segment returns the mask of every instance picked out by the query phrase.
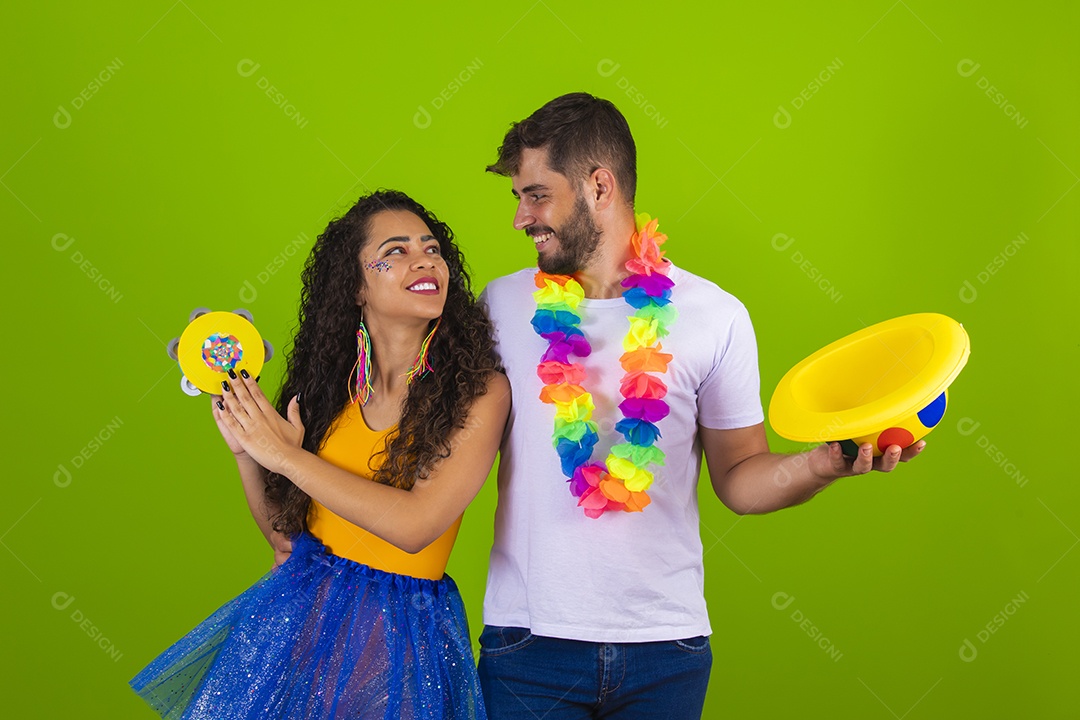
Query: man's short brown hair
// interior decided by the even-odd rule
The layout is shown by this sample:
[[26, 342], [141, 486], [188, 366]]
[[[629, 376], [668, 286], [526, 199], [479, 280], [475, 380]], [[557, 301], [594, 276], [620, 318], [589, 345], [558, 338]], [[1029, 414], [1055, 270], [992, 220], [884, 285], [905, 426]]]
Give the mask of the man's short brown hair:
[[612, 102], [584, 93], [570, 93], [551, 100], [527, 118], [512, 125], [498, 151], [498, 160], [485, 168], [489, 172], [510, 177], [518, 172], [522, 149], [547, 148], [549, 167], [574, 182], [585, 179], [600, 167], [608, 168], [613, 174], [622, 195], [632, 208], [636, 191], [636, 147], [626, 119]]

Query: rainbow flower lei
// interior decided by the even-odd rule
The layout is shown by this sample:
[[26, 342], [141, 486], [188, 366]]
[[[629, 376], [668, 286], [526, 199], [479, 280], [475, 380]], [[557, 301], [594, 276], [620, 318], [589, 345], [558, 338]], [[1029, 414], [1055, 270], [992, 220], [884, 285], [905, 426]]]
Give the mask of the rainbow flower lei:
[[538, 290], [533, 293], [538, 307], [531, 322], [536, 332], [550, 343], [536, 370], [544, 385], [539, 399], [555, 406], [553, 443], [571, 492], [586, 515], [594, 519], [609, 511], [641, 512], [651, 501], [647, 491], [655, 478], [649, 466], [663, 465], [665, 454], [655, 443], [661, 436], [657, 423], [669, 414], [666, 384], [654, 373], [665, 374], [673, 356], [662, 352], [660, 341], [678, 314], [670, 300], [673, 281], [667, 277], [671, 264], [659, 247], [668, 239], [657, 231], [658, 221], [645, 214], [636, 215], [636, 231], [631, 241], [634, 256], [625, 266], [632, 274], [622, 281], [624, 300], [633, 308], [620, 362], [625, 373], [620, 384], [622, 418], [614, 427], [627, 441], [614, 445], [604, 463], [592, 462], [593, 449], [600, 437], [592, 415], [594, 406], [591, 394], [584, 389], [585, 369], [579, 362], [570, 362], [570, 356], [587, 357], [592, 349], [580, 328], [581, 316], [576, 311], [585, 293], [574, 277], [536, 272], [535, 281]]

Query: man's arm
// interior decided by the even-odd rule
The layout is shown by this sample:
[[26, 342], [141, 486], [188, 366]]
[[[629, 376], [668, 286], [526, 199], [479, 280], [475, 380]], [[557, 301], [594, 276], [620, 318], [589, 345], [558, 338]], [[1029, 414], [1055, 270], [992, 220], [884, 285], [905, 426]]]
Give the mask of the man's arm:
[[922, 440], [903, 450], [893, 444], [878, 458], [872, 457], [872, 446], [868, 443], [861, 445], [857, 459], [843, 456], [839, 443], [824, 444], [802, 453], [789, 455], [770, 452], [763, 423], [748, 427], [728, 430], [719, 430], [699, 426], [699, 434], [713, 487], [718, 497], [729, 509], [738, 514], [762, 514], [803, 503], [841, 477], [863, 474], [873, 470], [889, 473], [900, 462], [907, 462], [919, 454], [926, 445]]

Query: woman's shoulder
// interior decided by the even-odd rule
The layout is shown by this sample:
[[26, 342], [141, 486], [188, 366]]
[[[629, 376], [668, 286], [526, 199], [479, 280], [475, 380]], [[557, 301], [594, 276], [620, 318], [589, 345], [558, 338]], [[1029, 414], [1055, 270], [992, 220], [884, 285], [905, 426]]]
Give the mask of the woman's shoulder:
[[474, 399], [468, 412], [467, 425], [474, 427], [491, 423], [503, 422], [509, 413], [511, 398], [511, 388], [508, 378], [502, 370], [492, 370], [488, 375], [483, 393], [477, 395]]
[[484, 393], [476, 399], [480, 407], [474, 406], [474, 411], [486, 414], [500, 414], [508, 411], [511, 397], [511, 385], [504, 371], [500, 370], [492, 370], [486, 380], [486, 388]]
[[498, 398], [504, 397], [509, 398], [511, 390], [511, 386], [509, 380], [504, 371], [500, 370], [495, 370], [489, 375], [487, 386], [487, 394], [491, 395]]

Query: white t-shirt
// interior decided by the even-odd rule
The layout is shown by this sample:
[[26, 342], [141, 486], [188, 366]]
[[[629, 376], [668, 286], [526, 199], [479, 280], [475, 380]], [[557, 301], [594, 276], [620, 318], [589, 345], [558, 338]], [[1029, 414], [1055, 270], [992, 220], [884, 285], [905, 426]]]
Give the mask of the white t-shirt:
[[[711, 634], [703, 591], [703, 566], [696, 490], [701, 466], [701, 447], [697, 437], [697, 424], [716, 429], [743, 428], [763, 422], [755, 338], [749, 315], [739, 300], [709, 281], [673, 266], [668, 276], [675, 282], [671, 298], [678, 314], [661, 346], [674, 357], [661, 379], [667, 384], [670, 415], [657, 423], [662, 436], [656, 443], [666, 454], [665, 465], [653, 468], [655, 480], [648, 492], [652, 502], [641, 513], [607, 512], [597, 519], [587, 518], [571, 494], [551, 439], [555, 408], [538, 399], [543, 385], [535, 370], [548, 344], [529, 325], [536, 308], [533, 297], [535, 269], [527, 269], [492, 281], [481, 294], [494, 324], [498, 349], [512, 386], [513, 404], [501, 449], [498, 477], [499, 496], [484, 606], [485, 624], [524, 627], [538, 635], [594, 642], [641, 642], [677, 639]], [[586, 299], [580, 303], [581, 327], [593, 350], [588, 358], [571, 357], [586, 367], [585, 389], [592, 394], [600, 437], [592, 459], [602, 463], [612, 445], [626, 440], [613, 429], [619, 418], [622, 342], [634, 310], [620, 297], [612, 299]]]

